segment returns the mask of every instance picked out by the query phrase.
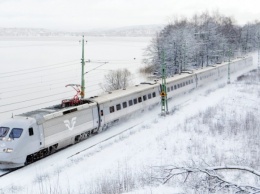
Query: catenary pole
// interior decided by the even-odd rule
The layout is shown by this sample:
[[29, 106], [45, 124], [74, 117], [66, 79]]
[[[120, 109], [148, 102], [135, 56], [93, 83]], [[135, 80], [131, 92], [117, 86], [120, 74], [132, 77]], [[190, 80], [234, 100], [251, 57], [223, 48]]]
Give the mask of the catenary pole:
[[85, 86], [84, 71], [85, 66], [84, 51], [84, 34], [82, 37], [82, 57], [81, 62], [82, 66], [81, 83], [81, 99], [83, 99], [85, 95]]
[[260, 36], [258, 31], [258, 38], [257, 36], [258, 42], [258, 73], [260, 73]]
[[231, 49], [229, 49], [228, 54], [229, 54], [228, 67], [228, 79], [227, 83], [230, 84], [230, 68], [231, 58], [230, 54], [231, 56]]
[[168, 110], [168, 106], [167, 93], [166, 76], [166, 69], [165, 58], [164, 51], [161, 53], [163, 54], [162, 61], [162, 76], [161, 93], [161, 115], [165, 116], [165, 115], [169, 113]]

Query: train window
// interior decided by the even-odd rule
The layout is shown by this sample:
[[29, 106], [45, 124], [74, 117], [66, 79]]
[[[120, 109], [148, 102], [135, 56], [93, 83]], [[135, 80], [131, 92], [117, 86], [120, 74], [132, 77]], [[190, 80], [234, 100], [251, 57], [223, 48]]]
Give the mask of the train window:
[[121, 110], [121, 104], [117, 104], [116, 107], [117, 110]]
[[137, 104], [137, 99], [134, 99], [134, 104]]
[[188, 83], [189, 84], [192, 82], [189, 80]]
[[183, 82], [183, 86], [185, 86], [185, 82]]
[[110, 109], [110, 113], [112, 113], [116, 110], [114, 110], [114, 106], [111, 106]]
[[171, 86], [171, 91], [173, 91], [173, 86]]
[[7, 134], [9, 130], [9, 128], [7, 127], [0, 127], [0, 137], [5, 137]]
[[14, 139], [15, 138], [19, 138], [21, 135], [23, 131], [23, 129], [19, 128], [13, 128], [9, 135], [9, 137]]
[[182, 83], [180, 83], [180, 87], [182, 87]]
[[154, 92], [152, 93], [153, 97], [156, 97], [156, 93]]
[[33, 128], [29, 128], [29, 136], [30, 136], [34, 135]]
[[168, 86], [167, 88], [167, 92], [170, 92], [170, 88]]
[[125, 108], [127, 107], [127, 102], [123, 102], [122, 104], [124, 109]]
[[148, 99], [151, 99], [151, 94], [148, 94]]
[[132, 106], [133, 105], [133, 101], [131, 100], [129, 100], [129, 106]]
[[193, 83], [193, 79], [192, 78], [191, 83]]
[[174, 85], [174, 89], [177, 89], [177, 87], [178, 86]]
[[189, 84], [187, 80], [186, 83], [187, 86]]
[[140, 97], [138, 97], [138, 101], [139, 103], [142, 102], [142, 98]]
[[103, 110], [101, 110], [100, 113], [101, 116], [103, 116]]
[[147, 100], [147, 96], [145, 94], [143, 97], [143, 101], [146, 101]]

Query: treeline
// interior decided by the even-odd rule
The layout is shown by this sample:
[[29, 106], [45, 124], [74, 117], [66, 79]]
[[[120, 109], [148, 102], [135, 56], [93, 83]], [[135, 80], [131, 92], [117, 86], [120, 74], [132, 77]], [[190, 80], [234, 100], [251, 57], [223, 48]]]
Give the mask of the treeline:
[[165, 61], [168, 75], [172, 75], [191, 68], [194, 67], [204, 67], [213, 64], [220, 63], [234, 57], [241, 57], [248, 53], [257, 49], [259, 43], [260, 23], [259, 21], [255, 21], [242, 26], [237, 25], [234, 19], [231, 17], [224, 16], [217, 12], [211, 13], [205, 12], [201, 14], [196, 14], [190, 19], [184, 18], [175, 18], [160, 32], [154, 38], [149, 46], [146, 50], [144, 63], [154, 71], [160, 72], [162, 62]]

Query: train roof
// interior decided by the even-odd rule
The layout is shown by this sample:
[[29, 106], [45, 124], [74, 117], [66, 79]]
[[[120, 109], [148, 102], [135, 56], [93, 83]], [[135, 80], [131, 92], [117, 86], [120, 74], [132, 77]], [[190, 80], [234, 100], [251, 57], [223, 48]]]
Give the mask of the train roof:
[[[109, 92], [106, 93], [99, 96], [91, 97], [93, 100], [99, 102], [97, 103], [101, 103], [109, 101], [126, 96], [130, 95], [133, 93], [137, 93], [141, 92], [145, 89], [150, 89], [159, 86], [159, 84], [162, 82], [158, 80], [157, 81], [141, 83], [137, 85], [128, 87], [124, 89], [116, 90]], [[226, 63], [217, 64], [213, 66], [209, 66], [202, 69], [197, 69], [188, 71], [179, 75], [175, 75], [172, 77], [166, 79], [167, 83], [184, 79], [188, 77], [192, 77], [191, 78], [196, 74], [199, 74], [205, 72], [209, 71], [208, 70], [227, 65], [228, 62], [224, 62]], [[232, 63], [241, 60], [241, 58], [237, 59], [235, 59], [230, 62]]]
[[61, 116], [68, 113], [84, 109], [88, 108], [97, 104], [94, 101], [86, 99], [84, 99], [82, 104], [76, 106], [62, 107], [62, 105], [60, 104], [47, 107], [35, 110], [17, 115], [14, 117], [27, 117], [34, 118], [39, 122], [43, 122], [50, 119]]
[[[217, 64], [206, 67], [202, 69], [200, 68], [201, 69], [197, 69], [193, 72], [197, 74], [203, 73], [209, 70], [210, 69], [214, 69], [214, 68], [226, 66], [229, 62], [228, 61], [220, 64]], [[244, 58], [240, 58], [232, 59], [230, 62], [231, 64], [235, 62], [240, 61], [251, 57], [242, 57]]]
[[93, 100], [99, 102], [97, 103], [101, 103], [105, 102], [126, 96], [130, 95], [134, 93], [138, 93], [148, 89], [153, 89], [151, 88], [157, 87], [159, 86], [159, 82], [155, 81], [153, 82], [145, 82], [138, 84], [137, 85], [128, 87], [124, 89], [116, 90], [109, 92], [106, 93], [100, 96], [97, 96], [92, 98]]

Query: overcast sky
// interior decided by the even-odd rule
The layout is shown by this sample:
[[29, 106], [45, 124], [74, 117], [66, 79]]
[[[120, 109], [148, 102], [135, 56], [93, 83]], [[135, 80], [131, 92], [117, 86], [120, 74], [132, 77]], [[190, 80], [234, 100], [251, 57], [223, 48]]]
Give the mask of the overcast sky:
[[54, 30], [80, 31], [98, 28], [110, 28], [137, 25], [166, 24], [169, 19], [174, 16], [181, 16], [183, 15], [189, 17], [196, 13], [200, 13], [206, 10], [210, 11], [217, 10], [221, 13], [235, 18], [238, 24], [243, 24], [249, 21], [260, 20], [260, 0], [0, 0], [0, 27], [16, 27], [39, 28], [44, 28]]

